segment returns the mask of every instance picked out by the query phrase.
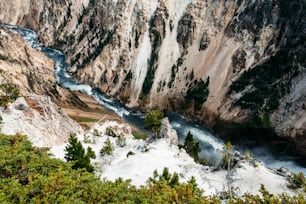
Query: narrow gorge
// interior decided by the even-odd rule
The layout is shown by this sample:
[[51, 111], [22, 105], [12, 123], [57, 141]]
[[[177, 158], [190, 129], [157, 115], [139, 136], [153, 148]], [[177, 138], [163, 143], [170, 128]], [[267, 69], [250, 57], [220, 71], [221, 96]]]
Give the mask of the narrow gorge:
[[196, 203], [305, 203], [306, 196], [306, 0], [253, 0], [127, 0], [0, 0], [0, 203]]
[[0, 1], [0, 18], [2, 22], [33, 29], [38, 33], [39, 41], [45, 46], [53, 47], [64, 52], [70, 72], [77, 81], [98, 89], [107, 95], [131, 108], [141, 109], [154, 108], [178, 112], [202, 122], [225, 138], [233, 139], [250, 135], [262, 137], [276, 134], [279, 140], [289, 141], [296, 154], [306, 157], [306, 50], [305, 46], [306, 26], [306, 1], [292, 1], [278, 0], [260, 1], [232, 0], [228, 1], [177, 0], [131, 1], [117, 0], [95, 1], [97, 0], [57, 1], [28, 0], [24, 1], [13, 0], [8, 2]]

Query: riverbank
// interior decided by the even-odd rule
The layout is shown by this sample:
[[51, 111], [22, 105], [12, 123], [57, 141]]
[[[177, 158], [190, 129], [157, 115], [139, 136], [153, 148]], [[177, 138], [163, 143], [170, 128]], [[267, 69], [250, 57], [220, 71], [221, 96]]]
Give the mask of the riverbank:
[[60, 105], [63, 111], [73, 119], [79, 123], [84, 129], [88, 129], [98, 122], [103, 122], [108, 120], [115, 121], [122, 123], [125, 122], [121, 117], [112, 111], [108, 110], [97, 102], [92, 96], [78, 92], [74, 92], [79, 99], [89, 107], [78, 107], [73, 105], [61, 104]]
[[[102, 123], [108, 121], [115, 121], [119, 123], [128, 123], [127, 121], [126, 121], [116, 113], [112, 111], [107, 109], [102, 105], [97, 102], [92, 96], [79, 92], [74, 92], [74, 94], [78, 97], [81, 102], [87, 105], [87, 107], [75, 106], [76, 105], [59, 104], [59, 105], [64, 112], [71, 118], [80, 124], [83, 129], [88, 130], [97, 123]], [[134, 137], [137, 138], [145, 138], [147, 137], [146, 133], [145, 133], [138, 128], [136, 126], [129, 123], [132, 132]]]
[[[234, 144], [235, 149], [243, 153], [245, 151], [251, 151], [254, 156], [260, 160], [264, 161], [269, 167], [278, 169], [285, 166], [297, 173], [301, 171], [305, 173], [304, 166], [305, 166], [304, 162], [301, 162], [301, 158], [294, 154], [290, 151], [291, 147], [287, 148], [288, 143], [279, 141], [275, 142], [275, 137], [271, 138], [269, 132], [270, 131], [264, 131], [258, 132], [256, 128], [250, 131], [248, 128], [243, 131], [237, 131], [241, 129], [228, 124], [222, 123], [223, 129], [214, 130], [214, 134], [209, 133], [209, 131], [193, 122], [179, 117], [174, 114], [168, 114], [171, 123], [178, 133], [182, 140], [187, 133], [186, 130], [189, 130], [200, 143], [203, 150], [205, 150], [203, 154], [207, 160], [215, 159], [216, 155], [213, 152], [217, 149], [222, 150], [222, 141], [230, 141]], [[97, 102], [92, 96], [78, 92], [74, 92], [82, 102], [88, 105], [88, 107], [61, 106], [64, 111], [72, 118], [76, 121], [86, 130], [90, 129], [95, 124], [98, 122], [112, 121], [116, 121], [120, 123], [128, 123], [132, 129], [133, 135], [146, 135], [139, 128], [142, 124], [142, 119], [131, 113], [129, 115], [125, 115], [124, 119], [115, 112], [109, 110], [105, 107]], [[223, 132], [226, 129], [227, 134], [217, 134]], [[220, 136], [219, 140], [216, 136], [212, 136], [216, 134]], [[295, 166], [295, 162], [302, 166]]]

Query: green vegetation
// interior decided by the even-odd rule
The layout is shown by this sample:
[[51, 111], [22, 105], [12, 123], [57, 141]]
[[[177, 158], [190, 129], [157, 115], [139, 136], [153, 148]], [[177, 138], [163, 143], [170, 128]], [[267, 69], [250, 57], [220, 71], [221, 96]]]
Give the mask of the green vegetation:
[[195, 30], [196, 25], [194, 19], [194, 18], [191, 14], [187, 13], [184, 13], [180, 20], [179, 19], [177, 30], [177, 36], [176, 41], [185, 49], [183, 50], [187, 50], [190, 45], [192, 44], [193, 38], [194, 37], [192, 37]]
[[244, 109], [249, 109], [254, 110], [258, 112], [262, 112], [269, 113], [274, 111], [279, 105], [279, 99], [283, 97], [287, 93], [290, 91], [291, 82], [294, 77], [298, 74], [298, 66], [294, 59], [294, 56], [290, 56], [286, 51], [279, 51], [276, 55], [272, 57], [269, 61], [261, 65], [255, 67], [244, 72], [238, 80], [231, 84], [229, 94], [233, 92], [240, 92], [244, 90], [250, 86], [255, 87], [245, 93], [236, 103]]
[[[101, 181], [92, 174], [82, 169], [72, 169], [72, 163], [68, 163], [55, 159], [51, 159], [44, 149], [33, 147], [31, 143], [25, 137], [20, 135], [8, 136], [0, 134], [0, 202], [3, 203], [83, 203], [92, 203], [98, 200], [105, 201], [106, 197], [99, 194], [107, 189], [108, 184], [102, 185]], [[115, 186], [117, 184], [110, 184]]]
[[100, 151], [100, 154], [101, 156], [110, 155], [113, 153], [114, 149], [113, 145], [110, 140], [111, 139], [107, 139], [104, 143], [104, 145]]
[[226, 168], [227, 168], [227, 178], [228, 184], [227, 182], [228, 191], [228, 195], [231, 200], [233, 197], [233, 192], [232, 194], [233, 189], [232, 189], [230, 176], [231, 170], [232, 169], [234, 165], [233, 160], [233, 145], [229, 141], [224, 145], [223, 150], [223, 155], [224, 153], [223, 160], [223, 167]]
[[124, 80], [125, 81], [130, 82], [131, 81], [133, 77], [133, 73], [131, 71], [130, 69], [126, 76]]
[[[83, 68], [92, 60], [96, 59], [101, 53], [104, 47], [108, 44], [109, 44], [112, 39], [113, 36], [116, 30], [116, 28], [113, 29], [108, 31], [101, 32], [103, 33], [99, 34], [101, 35], [101, 39], [104, 39], [100, 41], [99, 41], [97, 45], [95, 45], [94, 49], [85, 56], [83, 60], [78, 66], [78, 68]], [[77, 57], [75, 60], [78, 60]], [[75, 62], [73, 59], [74, 63], [76, 63]], [[79, 41], [80, 43], [80, 40]]]
[[133, 135], [135, 139], [139, 139], [146, 140], [148, 137], [148, 135], [140, 131], [134, 131], [136, 130], [132, 131], [132, 135]]
[[99, 131], [96, 129], [93, 130], [93, 135], [97, 137], [101, 136], [100, 135]]
[[159, 130], [160, 130], [162, 124], [162, 120], [164, 116], [163, 112], [162, 112], [158, 110], [150, 110], [145, 113], [145, 117], [144, 121], [146, 126], [146, 128], [151, 129], [154, 133], [155, 139], [157, 138]]
[[71, 33], [68, 37], [68, 42], [70, 46], [74, 44], [75, 42], [75, 36], [72, 34]]
[[306, 191], [306, 179], [303, 173], [299, 172], [301, 173], [296, 174], [292, 173], [292, 174], [288, 179], [288, 183], [289, 181], [288, 187], [293, 189], [304, 188]]
[[[120, 134], [116, 133], [114, 129], [111, 127], [107, 127], [105, 133], [105, 134], [109, 136], [114, 137], [116, 138], [116, 142], [115, 140], [117, 146], [122, 147], [126, 146], [126, 140], [123, 134], [121, 132]], [[106, 154], [110, 155], [111, 154], [113, 150], [112, 151], [112, 146], [110, 142], [106, 141], [105, 145], [102, 149], [104, 150], [100, 150], [104, 153], [101, 153], [101, 155], [104, 154], [102, 155]], [[103, 149], [104, 148], [106, 149]]]
[[200, 109], [202, 105], [206, 100], [209, 94], [209, 76], [206, 82], [202, 80], [199, 81], [195, 80], [191, 85], [187, 91], [185, 98], [189, 100], [194, 101], [196, 110], [197, 109]]
[[155, 72], [156, 68], [155, 64], [158, 60], [158, 54], [155, 53], [153, 49], [151, 55], [149, 62], [148, 63], [148, 69], [142, 88], [142, 90], [140, 98], [144, 98], [150, 91], [152, 87], [154, 79]]
[[244, 153], [244, 156], [246, 160], [247, 160], [254, 157], [252, 153], [250, 151], [246, 150]]
[[157, 92], [159, 92], [163, 90], [166, 85], [166, 81], [164, 79], [163, 81], [159, 81], [159, 86], [158, 84]]
[[10, 83], [0, 84], [0, 89], [2, 93], [0, 96], [0, 106], [8, 107], [7, 106], [8, 104], [14, 101], [20, 96], [20, 92], [18, 88], [15, 84]]
[[153, 174], [153, 175], [154, 176], [149, 178], [149, 182], [155, 183], [160, 182], [164, 182], [168, 185], [172, 187], [179, 184], [179, 177], [177, 173], [174, 173], [173, 175], [170, 173], [168, 168], [164, 168], [163, 171], [163, 172], [160, 176], [157, 171], [156, 169]]
[[254, 115], [251, 120], [246, 123], [246, 126], [256, 128], [271, 128], [270, 120], [269, 115], [270, 114], [266, 113], [261, 114], [258, 113], [254, 114]]
[[184, 60], [184, 56], [186, 53], [187, 52], [183, 52], [182, 54], [177, 60], [176, 64], [173, 64], [172, 68], [171, 66], [171, 78], [169, 82], [168, 83], [168, 87], [170, 88], [172, 87], [175, 80], [176, 75], [179, 70], [180, 66], [182, 65]]
[[66, 146], [65, 151], [66, 151], [65, 158], [67, 161], [71, 161], [73, 163], [72, 168], [74, 169], [83, 168], [87, 170], [89, 172], [93, 172], [94, 170], [93, 166], [90, 163], [90, 158], [96, 159], [96, 155], [95, 154], [90, 147], [87, 148], [87, 152], [85, 155], [85, 150], [82, 145], [80, 141], [79, 142], [75, 134], [71, 134], [69, 138], [69, 144]]
[[69, 115], [69, 117], [70, 117], [74, 120], [80, 123], [83, 123], [90, 122], [88, 123], [93, 122], [97, 122], [98, 120], [93, 118], [85, 117], [78, 116], [74, 115]]
[[[148, 179], [148, 185], [147, 190], [152, 191], [152, 194], [149, 196], [154, 196], [155, 201], [157, 201], [153, 203], [195, 203], [193, 204], [200, 203], [213, 203], [213, 201], [209, 201], [210, 198], [203, 197], [203, 190], [198, 189], [194, 176], [186, 183], [179, 183], [179, 177], [177, 173], [172, 173], [174, 174], [169, 173], [168, 168], [164, 168], [162, 174], [159, 175], [157, 171], [155, 170], [152, 177]], [[161, 191], [157, 190], [160, 189]], [[144, 203], [146, 202], [141, 202]]]
[[199, 154], [201, 152], [201, 148], [199, 142], [195, 142], [193, 136], [190, 131], [189, 131], [185, 139], [184, 144], [183, 146], [182, 146], [191, 157], [195, 159], [194, 160], [195, 162], [199, 162], [200, 161]]
[[157, 171], [149, 181], [147, 185], [137, 188], [128, 181], [124, 181], [120, 178], [113, 182], [102, 180], [84, 169], [72, 169], [72, 164], [57, 159], [51, 158], [46, 149], [33, 147], [31, 143], [25, 137], [18, 134], [11, 136], [0, 134], [0, 203], [146, 203], [150, 204], [161, 203], [217, 203], [229, 203], [233, 204], [248, 203], [273, 203], [277, 204], [288, 203], [306, 203], [305, 195], [297, 195], [293, 197], [289, 197], [286, 195], [272, 195], [262, 186], [260, 191], [263, 196], [246, 194], [239, 198], [235, 198], [232, 200], [222, 200], [217, 196], [209, 197], [203, 196], [203, 191], [198, 188], [195, 179], [191, 178], [188, 183], [179, 183], [177, 173], [170, 174], [168, 170], [164, 170], [160, 176]]
[[233, 158], [233, 146], [229, 140], [224, 146], [223, 149], [223, 167], [225, 168], [232, 169], [233, 167], [232, 156]]
[[262, 121], [262, 126], [266, 128], [271, 128], [271, 125], [269, 116], [266, 112], [263, 116]]
[[93, 142], [90, 140], [90, 136], [86, 135], [84, 135], [83, 138], [83, 142], [88, 144], [89, 143]]
[[158, 10], [156, 10], [154, 14], [151, 18], [149, 24], [150, 40], [152, 45], [152, 49], [150, 57], [149, 61], [148, 59], [148, 64], [146, 76], [142, 87], [142, 91], [140, 97], [142, 99], [144, 99], [146, 95], [148, 95], [152, 87], [154, 81], [155, 73], [157, 66], [156, 64], [158, 60], [159, 56], [158, 57], [159, 49], [162, 39], [165, 35], [165, 33], [162, 35], [159, 33], [157, 28], [159, 27], [161, 22], [163, 25], [163, 29], [165, 29], [165, 21], [159, 22], [160, 18], [158, 18]]
[[124, 136], [121, 136], [117, 138], [116, 141], [116, 145], [120, 147], [125, 147], [126, 145], [126, 140]]
[[112, 137], [119, 137], [119, 135], [117, 135], [117, 134], [113, 129], [112, 127], [107, 127], [105, 131], [105, 134]]

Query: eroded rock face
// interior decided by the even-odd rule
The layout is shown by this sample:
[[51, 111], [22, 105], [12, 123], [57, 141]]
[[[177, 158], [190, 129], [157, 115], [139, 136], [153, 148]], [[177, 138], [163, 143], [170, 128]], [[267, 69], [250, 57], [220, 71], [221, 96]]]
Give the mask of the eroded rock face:
[[295, 90], [291, 92], [281, 100], [280, 105], [277, 111], [273, 113], [271, 118], [272, 126], [276, 132], [280, 135], [285, 136], [290, 136], [290, 139], [296, 144], [295, 147], [298, 152], [304, 155], [306, 155], [306, 105], [306, 72], [304, 69], [298, 78], [295, 79], [293, 84], [291, 90]]
[[[0, 70], [1, 68], [0, 79], [1, 83], [12, 83], [17, 85], [22, 95], [27, 95], [33, 91], [39, 94], [46, 94], [53, 95], [51, 90], [52, 90], [56, 90], [56, 81], [55, 81], [53, 68], [54, 66], [54, 62], [39, 51], [32, 48], [15, 32], [12, 31], [5, 27], [0, 25], [1, 36], [0, 39], [0, 54], [2, 58], [0, 61]], [[54, 91], [54, 95], [56, 92]]]
[[[142, 0], [138, 1], [110, 0], [96, 2], [91, 0], [65, 1], [17, 1], [0, 3], [1, 19], [5, 22], [29, 27], [39, 32], [40, 40], [45, 44], [61, 49], [66, 55], [70, 71], [80, 81], [101, 89], [105, 93], [133, 107], [154, 107], [186, 112], [213, 127], [217, 119], [243, 124], [252, 123], [255, 118], [259, 118], [259, 126], [271, 126], [279, 135], [290, 137], [298, 144], [302, 144], [305, 139], [305, 69], [306, 65], [305, 58], [306, 9], [305, 1], [249, 1], [243, 0], [239, 1], [165, 0], [154, 1]], [[187, 96], [195, 90], [200, 90], [199, 101]], [[270, 123], [266, 121], [266, 114], [270, 119]], [[209, 86], [201, 86], [207, 82]], [[305, 147], [299, 145], [299, 150]], [[16, 15], [11, 15], [13, 11]]]
[[81, 106], [85, 107], [86, 105], [79, 100], [78, 97], [68, 90], [63, 89], [58, 85], [54, 76], [54, 61], [49, 58], [39, 51], [33, 48], [16, 32], [0, 24], [0, 57], [1, 55], [0, 64], [0, 80], [1, 84], [15, 84], [20, 91], [20, 95], [26, 96], [32, 93], [35, 93], [41, 95], [49, 95], [53, 101], [61, 105], [68, 105]]
[[68, 141], [69, 133], [74, 133], [81, 134], [83, 131], [79, 124], [66, 115], [58, 106], [51, 101], [50, 97], [35, 95], [31, 95], [25, 98], [19, 98], [5, 109], [2, 107], [0, 111], [3, 120], [2, 125], [2, 132], [6, 134], [13, 134], [20, 133], [28, 136], [30, 141], [36, 146], [43, 147], [49, 147], [63, 144]]

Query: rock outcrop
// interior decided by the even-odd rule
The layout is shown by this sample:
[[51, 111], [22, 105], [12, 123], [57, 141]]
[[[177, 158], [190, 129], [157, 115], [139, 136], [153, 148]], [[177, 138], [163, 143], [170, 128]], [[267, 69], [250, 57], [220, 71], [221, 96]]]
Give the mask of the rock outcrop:
[[306, 2], [301, 0], [295, 1], [249, 1], [243, 0], [237, 1], [167, 0], [151, 1], [145, 0], [135, 1], [114, 0], [98, 1], [91, 0], [41, 1], [21, 1], [0, 2], [0, 19], [4, 22], [32, 28], [38, 32], [40, 41], [46, 45], [61, 49], [66, 55], [71, 73], [80, 81], [100, 89], [108, 95], [132, 107], [152, 107], [183, 112], [197, 118], [212, 127], [216, 127], [216, 121], [234, 122], [244, 126], [251, 124], [260, 127], [273, 129], [281, 136], [288, 137], [296, 144], [300, 153], [306, 156], [305, 119], [305, 66]]
[[6, 134], [13, 134], [20, 133], [28, 136], [29, 140], [36, 146], [43, 147], [49, 147], [57, 145], [61, 145], [68, 141], [68, 138], [71, 133], [82, 134], [83, 131], [79, 124], [66, 115], [58, 106], [51, 101], [50, 97], [35, 95], [31, 95], [25, 98], [21, 97], [12, 103], [6, 108], [1, 107], [0, 112], [2, 119], [2, 132]]
[[[89, 147], [94, 151], [96, 155], [100, 155], [101, 145], [108, 141], [112, 146], [112, 154], [102, 156], [98, 156], [91, 162], [95, 167], [95, 173], [103, 179], [114, 181], [118, 179], [118, 176], [125, 180], [131, 180], [131, 183], [137, 186], [142, 186], [146, 185], [149, 177], [154, 174], [154, 171], [162, 172], [166, 166], [171, 174], [175, 172], [178, 174], [180, 182], [188, 182], [193, 176], [195, 179], [199, 188], [204, 189], [204, 195], [213, 195], [220, 196], [226, 194], [231, 187], [233, 195], [240, 197], [245, 193], [249, 193], [261, 196], [259, 190], [262, 184], [270, 193], [277, 194], [285, 193], [291, 196], [298, 193], [287, 187], [288, 182], [286, 176], [280, 175], [274, 171], [266, 167], [261, 163], [249, 158], [241, 158], [236, 152], [235, 159], [237, 163], [229, 173], [226, 169], [216, 169], [196, 163], [193, 158], [188, 155], [184, 149], [180, 149], [177, 145], [173, 145], [170, 139], [176, 136], [169, 130], [170, 135], [164, 134], [164, 138], [159, 138], [153, 141], [149, 140], [137, 140], [129, 133], [125, 130], [132, 128], [125, 124], [119, 124], [113, 121], [108, 121], [101, 124], [97, 123], [94, 127], [83, 135], [78, 136], [79, 140], [85, 148]], [[114, 129], [114, 126], [126, 133], [126, 139], [124, 145], [118, 145], [117, 141], [119, 137], [110, 136], [109, 134], [105, 134], [109, 128]], [[64, 151], [66, 144], [59, 146], [55, 146], [50, 149], [56, 158], [64, 159], [65, 151]], [[164, 121], [164, 127], [170, 130], [171, 128], [166, 119]]]
[[178, 136], [176, 130], [173, 129], [170, 123], [168, 118], [164, 118], [162, 121], [162, 125], [160, 130], [159, 135], [161, 138], [165, 138], [171, 143], [169, 144], [177, 145], [179, 144], [178, 140]]
[[70, 91], [60, 87], [57, 82], [54, 75], [54, 61], [49, 58], [38, 50], [31, 47], [17, 32], [12, 30], [0, 23], [0, 80], [1, 84], [12, 84], [16, 86], [22, 96], [26, 96], [33, 93], [40, 95], [49, 95], [53, 101], [60, 105], [72, 105], [80, 107], [86, 107], [86, 104], [82, 103], [78, 97]]

